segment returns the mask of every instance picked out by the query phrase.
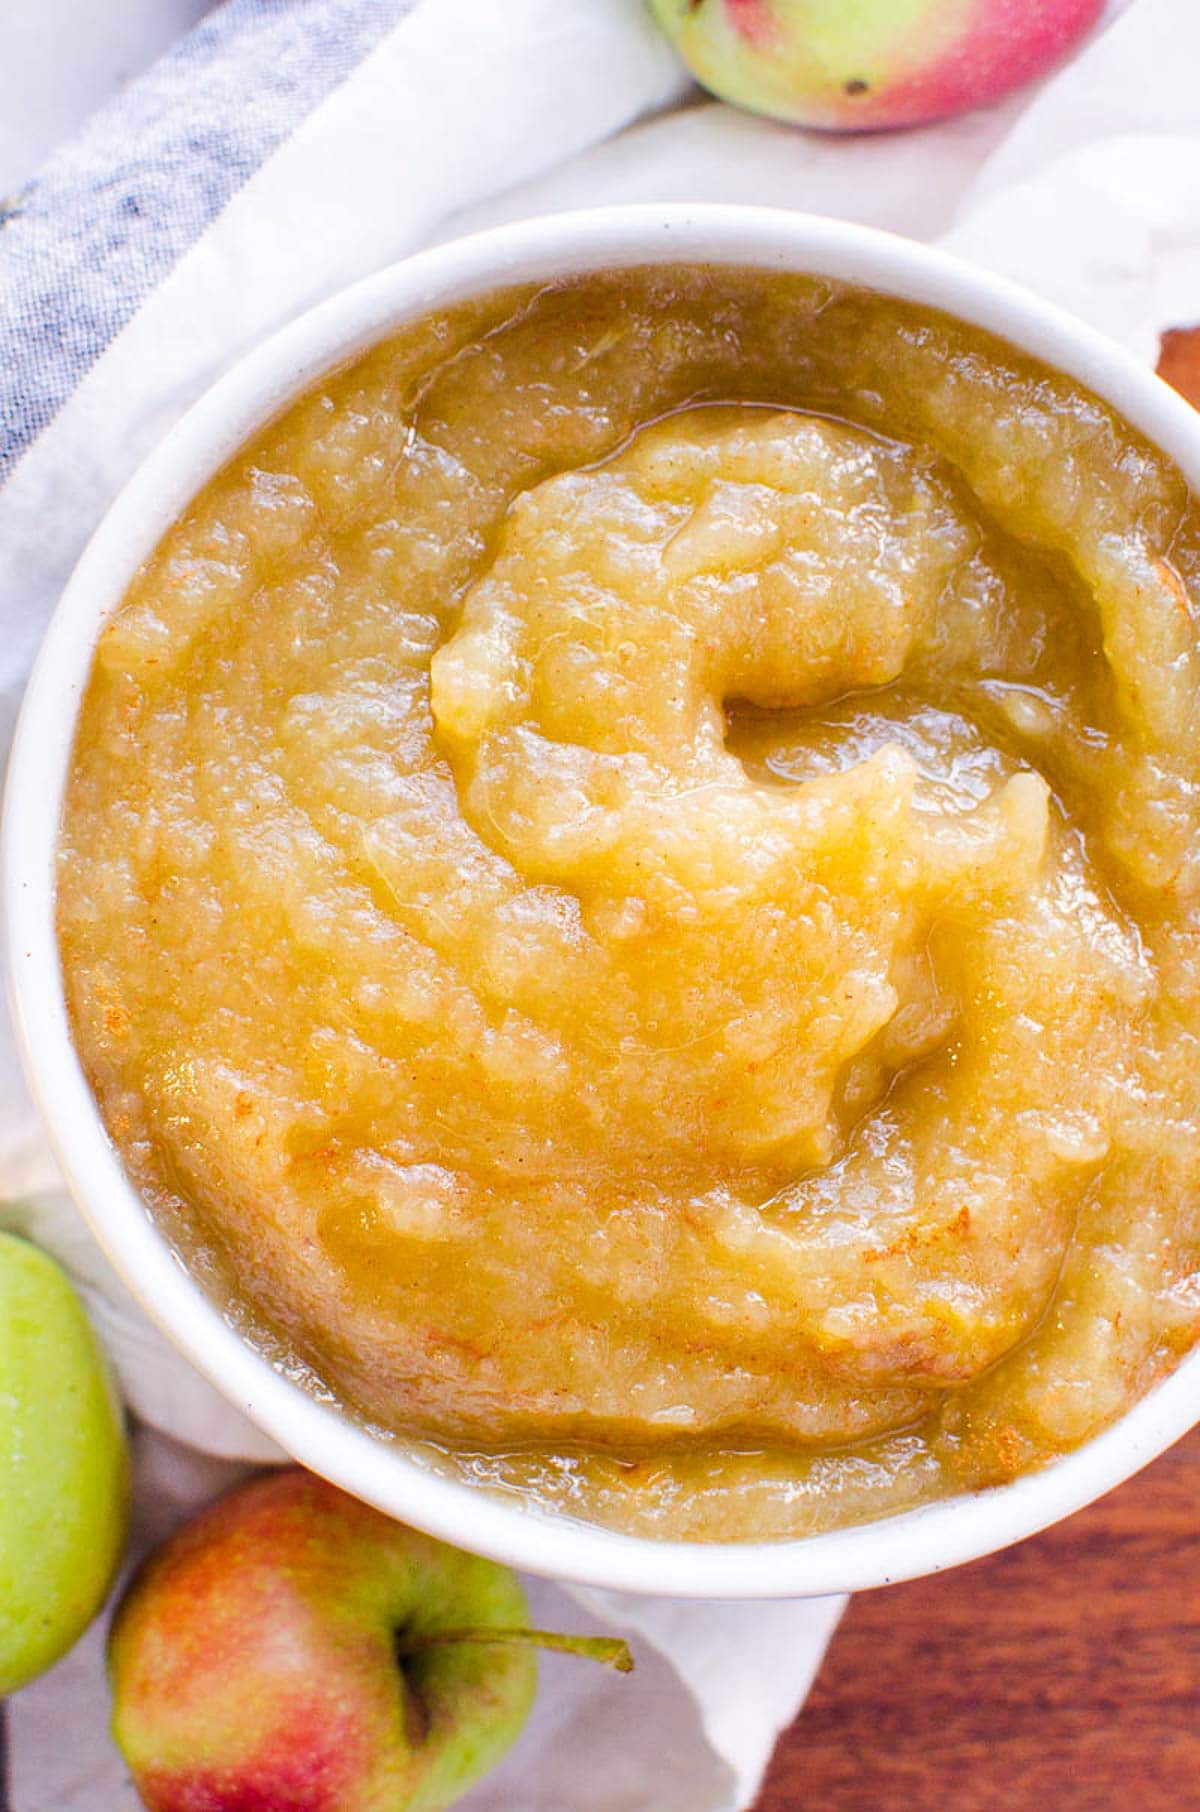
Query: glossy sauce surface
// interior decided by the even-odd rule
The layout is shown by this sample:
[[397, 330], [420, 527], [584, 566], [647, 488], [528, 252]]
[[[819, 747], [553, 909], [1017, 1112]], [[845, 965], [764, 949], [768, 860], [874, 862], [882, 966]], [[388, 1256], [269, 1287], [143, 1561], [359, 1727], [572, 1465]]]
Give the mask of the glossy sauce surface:
[[61, 848], [60, 938], [79, 1047], [111, 1132], [152, 1206], [234, 1315], [283, 1363], [442, 1466], [638, 1532], [715, 1539], [804, 1533], [1013, 1476], [1079, 1444], [1169, 1368], [1200, 1332], [1199, 513], [1178, 473], [1091, 395], [983, 334], [917, 308], [821, 281], [666, 267], [500, 295], [416, 324], [304, 397], [217, 476], [166, 538], [104, 633], [81, 719]]

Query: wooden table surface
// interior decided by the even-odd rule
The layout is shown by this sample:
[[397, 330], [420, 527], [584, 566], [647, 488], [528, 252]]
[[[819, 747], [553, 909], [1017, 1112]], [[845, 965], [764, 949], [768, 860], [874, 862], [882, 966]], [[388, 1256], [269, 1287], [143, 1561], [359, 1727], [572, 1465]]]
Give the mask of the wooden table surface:
[[[838, 1631], [808, 1703], [780, 1743], [755, 1812], [1200, 1812], [1200, 1433], [1199, 1429], [1135, 1479], [1058, 1527], [997, 1556], [928, 1580], [859, 1595]], [[1200, 328], [1166, 335], [1160, 371], [1200, 407]]]
[[807, 1705], [780, 1743], [756, 1812], [1191, 1812], [1200, 1806], [1200, 1437], [1198, 1430], [1134, 1480], [1058, 1527], [996, 1556], [927, 1580], [859, 1595], [852, 1601]]

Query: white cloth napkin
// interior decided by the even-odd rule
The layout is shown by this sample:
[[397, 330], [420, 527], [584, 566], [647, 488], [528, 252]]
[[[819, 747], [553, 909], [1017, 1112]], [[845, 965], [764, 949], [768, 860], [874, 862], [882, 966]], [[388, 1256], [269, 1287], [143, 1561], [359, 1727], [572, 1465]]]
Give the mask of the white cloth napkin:
[[10, 194], [34, 173], [39, 164], [87, 115], [177, 39], [206, 11], [210, 0], [119, 0], [118, 4], [98, 5], [72, 0], [6, 0], [0, 18], [0, 195]]
[[[903, 136], [845, 139], [803, 134], [698, 99], [634, 0], [421, 0], [255, 171], [141, 305], [17, 464], [0, 495], [0, 704], [10, 719], [48, 612], [89, 531], [120, 484], [191, 400], [244, 349], [306, 305], [378, 266], [461, 231], [540, 211], [633, 199], [740, 200], [827, 212], [935, 239], [1034, 285], [1152, 357], [1160, 327], [1200, 317], [1200, 12], [1193, 0], [1117, 0], [1085, 53], [1045, 84], [986, 113]], [[632, 1681], [612, 1681], [552, 1662], [532, 1725], [510, 1761], [464, 1803], [478, 1812], [730, 1812], [753, 1799], [775, 1735], [805, 1695], [841, 1607], [838, 1600], [770, 1606], [686, 1606], [533, 1584], [539, 1619], [611, 1626], [633, 1635], [642, 1663]], [[0, 1213], [57, 1252], [81, 1282], [137, 1415], [189, 1447], [232, 1460], [267, 1458], [269, 1445], [171, 1352], [111, 1276], [63, 1193], [18, 1076], [8, 1026], [0, 1026], [0, 1193], [18, 1203]], [[13, 1812], [125, 1812], [137, 1805], [104, 1738], [98, 1630], [60, 1669], [12, 1701]], [[233, 1473], [161, 1439], [139, 1441], [139, 1541], [150, 1540]]]

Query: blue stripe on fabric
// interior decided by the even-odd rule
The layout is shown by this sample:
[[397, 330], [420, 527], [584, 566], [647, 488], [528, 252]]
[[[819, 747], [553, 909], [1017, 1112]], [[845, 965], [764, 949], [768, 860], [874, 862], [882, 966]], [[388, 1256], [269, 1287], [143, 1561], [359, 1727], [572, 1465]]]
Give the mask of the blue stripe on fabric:
[[413, 6], [417, 0], [227, 0], [172, 51], [105, 108], [0, 214], [0, 484], [136, 310], [260, 164]]

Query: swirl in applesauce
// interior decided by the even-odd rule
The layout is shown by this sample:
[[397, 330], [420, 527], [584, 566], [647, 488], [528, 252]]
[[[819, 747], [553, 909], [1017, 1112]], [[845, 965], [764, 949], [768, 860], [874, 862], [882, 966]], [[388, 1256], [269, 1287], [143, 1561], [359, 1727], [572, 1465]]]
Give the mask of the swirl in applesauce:
[[893, 300], [804, 278], [661, 266], [499, 295], [418, 322], [299, 401], [217, 476], [166, 537], [104, 632], [81, 716], [59, 867], [60, 940], [79, 1049], [113, 1137], [157, 1216], [236, 1319], [285, 1366], [439, 1465], [627, 1530], [704, 1539], [802, 1534], [1014, 1476], [1078, 1445], [1165, 1373], [1200, 1334], [1200, 636], [1200, 514], [1177, 471], [1089, 393], [980, 332]]

